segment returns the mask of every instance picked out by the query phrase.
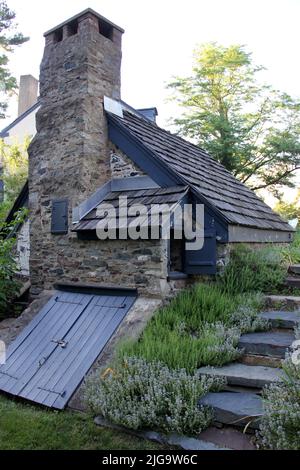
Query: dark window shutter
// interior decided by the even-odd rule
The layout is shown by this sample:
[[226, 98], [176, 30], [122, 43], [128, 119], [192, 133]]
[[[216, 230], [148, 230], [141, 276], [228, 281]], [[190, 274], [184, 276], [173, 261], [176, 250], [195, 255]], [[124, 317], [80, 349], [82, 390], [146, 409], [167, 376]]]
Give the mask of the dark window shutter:
[[185, 274], [216, 274], [216, 234], [214, 230], [210, 231], [205, 231], [205, 238], [203, 248], [200, 250], [185, 250]]
[[68, 231], [68, 200], [64, 199], [66, 200], [62, 200], [52, 201], [52, 207], [51, 228], [51, 233], [54, 234], [66, 234]]

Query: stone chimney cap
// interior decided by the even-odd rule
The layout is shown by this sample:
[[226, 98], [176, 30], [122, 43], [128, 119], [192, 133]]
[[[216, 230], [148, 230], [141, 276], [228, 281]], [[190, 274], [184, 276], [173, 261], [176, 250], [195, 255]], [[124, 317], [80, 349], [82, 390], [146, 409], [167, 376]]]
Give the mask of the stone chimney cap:
[[124, 33], [124, 29], [123, 29], [105, 18], [91, 8], [87, 8], [81, 12], [65, 21], [62, 23], [44, 33], [44, 38], [58, 29], [63, 27], [65, 25], [89, 13], [93, 14], [95, 16], [99, 19], [105, 22], [122, 33]]

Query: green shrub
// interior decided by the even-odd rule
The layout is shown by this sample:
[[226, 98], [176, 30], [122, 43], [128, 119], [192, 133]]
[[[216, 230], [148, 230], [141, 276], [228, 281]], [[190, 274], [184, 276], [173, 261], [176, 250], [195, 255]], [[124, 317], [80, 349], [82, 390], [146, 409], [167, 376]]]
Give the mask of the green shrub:
[[243, 245], [241, 245], [232, 250], [230, 261], [225, 269], [223, 274], [218, 277], [218, 282], [224, 292], [228, 294], [235, 295], [239, 293], [252, 292], [278, 293], [284, 284], [287, 267], [280, 250], [272, 248], [266, 248], [255, 251]]
[[171, 368], [185, 368], [189, 373], [193, 373], [196, 369], [204, 365], [219, 366], [237, 359], [241, 353], [237, 347], [240, 335], [239, 331], [234, 328], [227, 328], [221, 322], [214, 324], [205, 324], [200, 327], [198, 332], [191, 335], [185, 331], [185, 325], [182, 323], [182, 330], [168, 330], [168, 328], [164, 328], [159, 331], [154, 327], [149, 326], [145, 330], [139, 342], [130, 341], [122, 345], [119, 351], [119, 357], [130, 356], [135, 356], [143, 358], [149, 361], [161, 361]]
[[20, 210], [16, 215], [14, 219], [11, 223], [7, 224], [6, 223], [2, 224], [0, 231], [0, 319], [5, 317], [7, 314], [7, 310], [9, 305], [14, 299], [20, 287], [20, 283], [16, 280], [15, 275], [18, 271], [18, 267], [15, 258], [14, 248], [16, 241], [15, 230], [25, 219], [27, 212], [24, 210]]
[[172, 368], [185, 368], [190, 374], [203, 365], [220, 366], [236, 359], [240, 354], [237, 345], [241, 331], [254, 331], [256, 327], [261, 330], [267, 328], [267, 323], [257, 318], [257, 312], [261, 307], [263, 298], [259, 295], [240, 295], [232, 296], [221, 291], [219, 285], [207, 284], [200, 284], [181, 293], [166, 307], [161, 310], [150, 320], [138, 342], [133, 341], [123, 344], [119, 349], [119, 357], [130, 356], [136, 356], [144, 358], [149, 361], [160, 361]]
[[230, 316], [229, 319], [229, 324], [239, 329], [242, 334], [247, 333], [259, 331], [264, 331], [269, 330], [271, 326], [268, 321], [258, 316], [258, 313], [262, 308], [264, 304], [264, 299], [261, 294], [257, 293], [258, 294], [244, 294], [239, 297], [240, 304]]
[[214, 323], [220, 321], [226, 321], [239, 304], [240, 300], [237, 296], [233, 296], [221, 291], [218, 285], [212, 284], [195, 284], [192, 288], [182, 291], [169, 305], [164, 308], [152, 319], [150, 324], [157, 330], [165, 327], [171, 330], [175, 330], [183, 321], [186, 327], [186, 331], [192, 333], [199, 330], [200, 326], [205, 323]]
[[281, 252], [283, 259], [287, 265], [296, 264], [300, 264], [300, 230], [299, 230], [294, 234], [293, 241], [288, 247], [283, 247], [281, 248]]
[[85, 400], [94, 413], [99, 414], [113, 423], [133, 429], [149, 428], [162, 430], [166, 432], [176, 432], [186, 434], [198, 434], [212, 422], [212, 411], [207, 407], [198, 407], [198, 400], [210, 391], [218, 391], [224, 383], [223, 379], [218, 379], [211, 377], [201, 377], [197, 374], [189, 375], [184, 369], [178, 370], [171, 370], [160, 362], [154, 362], [148, 363], [142, 359], [131, 357], [119, 362], [114, 370], [108, 370], [101, 375], [97, 374], [88, 379], [85, 389]]
[[285, 361], [283, 367], [287, 377], [282, 383], [272, 384], [264, 390], [264, 415], [261, 420], [260, 428], [260, 432], [263, 447], [278, 450], [300, 450], [300, 366], [293, 363], [290, 356]]

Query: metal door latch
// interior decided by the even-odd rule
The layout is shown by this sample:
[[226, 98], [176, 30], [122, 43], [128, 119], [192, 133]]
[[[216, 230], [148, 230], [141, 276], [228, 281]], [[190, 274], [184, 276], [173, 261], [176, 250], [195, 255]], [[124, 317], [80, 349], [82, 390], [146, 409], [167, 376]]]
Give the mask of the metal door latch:
[[62, 347], [60, 348], [66, 348], [66, 347], [68, 343], [68, 342], [65, 341], [60, 339], [61, 340], [58, 340], [52, 339], [51, 342], [55, 343], [60, 346]]

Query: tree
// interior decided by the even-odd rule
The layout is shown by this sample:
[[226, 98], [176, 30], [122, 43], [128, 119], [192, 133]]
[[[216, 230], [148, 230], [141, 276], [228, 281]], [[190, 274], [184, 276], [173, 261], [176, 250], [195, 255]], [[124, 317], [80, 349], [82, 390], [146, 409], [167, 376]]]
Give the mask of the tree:
[[13, 51], [15, 46], [19, 46], [30, 39], [22, 35], [24, 34], [15, 32], [16, 27], [15, 22], [15, 13], [9, 9], [6, 1], [0, 1], [0, 90], [2, 97], [0, 103], [0, 118], [4, 118], [7, 107], [5, 96], [8, 96], [17, 91], [17, 83], [16, 78], [12, 76], [8, 68], [9, 54]]
[[23, 224], [26, 219], [28, 211], [24, 208], [15, 214], [14, 219], [9, 223], [5, 223], [1, 224], [0, 239], [0, 320], [8, 316], [8, 311], [10, 315], [14, 312], [14, 308], [12, 304], [17, 295], [21, 285], [16, 276], [19, 270], [18, 263], [16, 258], [15, 247], [17, 239], [16, 235], [18, 227]]
[[18, 195], [28, 176], [28, 155], [27, 151], [30, 141], [30, 137], [26, 137], [23, 143], [14, 142], [13, 144], [7, 144], [2, 140], [0, 140], [0, 160], [2, 163], [2, 172], [1, 177], [4, 184], [4, 201], [0, 205], [0, 224], [5, 219], [8, 212]]
[[282, 186], [294, 187], [293, 176], [300, 167], [300, 102], [286, 94], [275, 90], [269, 85], [261, 84], [257, 81], [257, 74], [265, 68], [252, 64], [251, 54], [239, 45], [233, 45], [226, 48], [215, 43], [208, 43], [198, 48], [195, 52], [192, 76], [185, 78], [176, 77], [168, 86], [173, 92], [172, 97], [185, 109], [182, 117], [173, 121], [177, 127], [179, 134], [191, 138], [221, 163], [239, 179], [254, 189], [267, 188], [275, 192]]
[[277, 212], [286, 220], [298, 219], [298, 220], [300, 224], [300, 191], [299, 189], [296, 197], [293, 201], [289, 203], [284, 201], [280, 199], [275, 206], [274, 209]]

